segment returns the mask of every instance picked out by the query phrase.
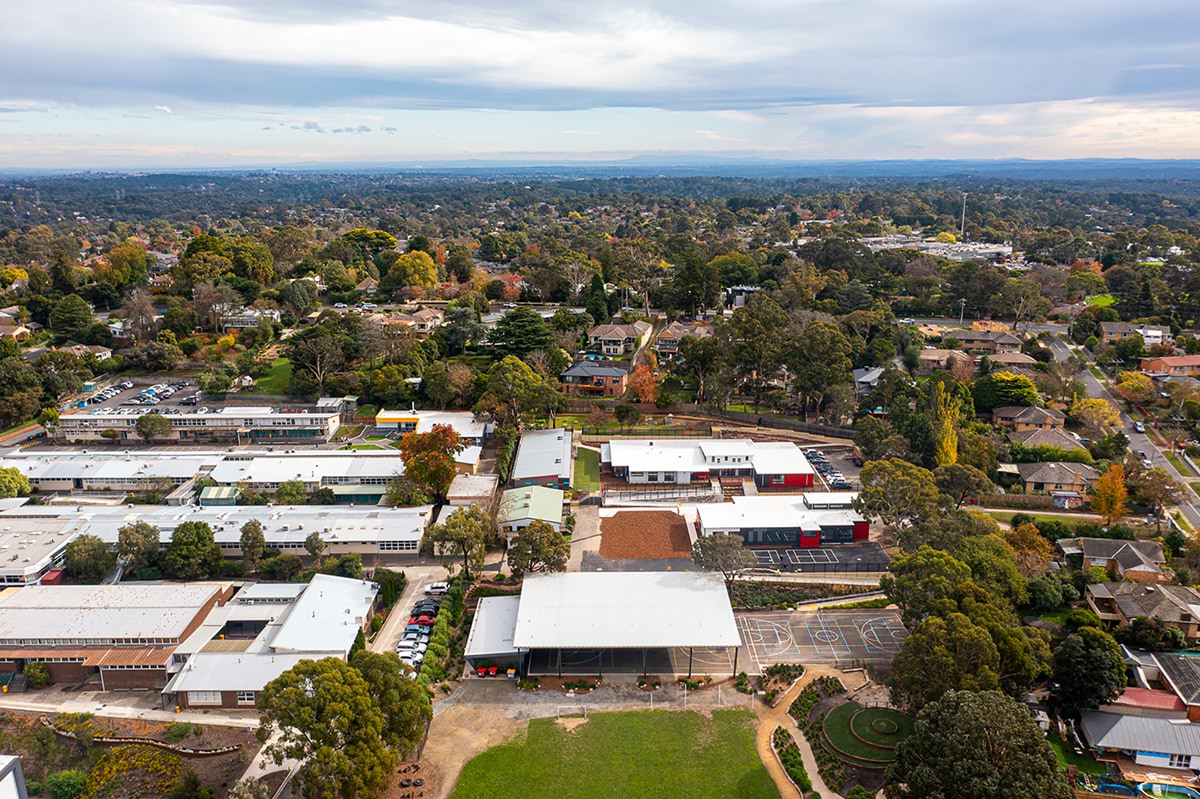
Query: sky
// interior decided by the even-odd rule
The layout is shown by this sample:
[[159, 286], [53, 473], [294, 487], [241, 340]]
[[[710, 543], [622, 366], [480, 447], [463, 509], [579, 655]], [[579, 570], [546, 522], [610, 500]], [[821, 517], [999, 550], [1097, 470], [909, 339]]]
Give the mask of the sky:
[[1, 0], [5, 32], [0, 41], [0, 168], [133, 168], [497, 159], [552, 162], [700, 154], [780, 159], [1069, 158], [1099, 157], [1200, 158], [1200, 3], [1190, 0], [691, 0], [525, 0]]

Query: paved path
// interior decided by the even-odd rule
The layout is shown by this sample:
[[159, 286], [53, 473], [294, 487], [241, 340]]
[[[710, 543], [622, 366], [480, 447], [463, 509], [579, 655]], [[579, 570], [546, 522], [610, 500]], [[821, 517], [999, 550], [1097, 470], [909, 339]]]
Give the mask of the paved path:
[[[1195, 527], [1200, 527], [1200, 510], [1195, 492], [1190, 489], [1189, 482], [1192, 478], [1181, 475], [1162, 453], [1150, 437], [1133, 429], [1133, 421], [1123, 409], [1123, 403], [1113, 396], [1103, 384], [1085, 367], [1081, 375], [1087, 389], [1089, 397], [1107, 399], [1119, 410], [1123, 426], [1122, 432], [1128, 437], [1130, 451], [1143, 451], [1151, 462], [1151, 466], [1163, 468], [1176, 480], [1188, 487], [1187, 494], [1189, 498], [1178, 505], [1179, 509], [1188, 521]], [[1050, 348], [1057, 361], [1065, 361], [1077, 354], [1070, 349], [1062, 338], [1056, 337], [1050, 340]], [[1084, 362], [1088, 363], [1086, 353], [1082, 349], [1078, 354]]]
[[258, 728], [258, 715], [253, 711], [201, 711], [185, 710], [180, 713], [135, 705], [112, 704], [98, 701], [94, 692], [84, 692], [65, 699], [52, 695], [25, 694], [17, 696], [7, 695], [0, 696], [0, 708], [50, 714], [59, 713], [88, 713], [100, 717], [128, 719], [138, 719], [167, 722], [178, 721], [247, 728]]
[[779, 788], [782, 799], [801, 796], [780, 764], [772, 748], [772, 736], [776, 727], [784, 726], [798, 746], [805, 769], [812, 783], [813, 791], [823, 799], [840, 799], [839, 795], [825, 784], [818, 770], [818, 766], [810, 746], [793, 719], [788, 715], [787, 710], [800, 691], [819, 676], [834, 675], [845, 683], [849, 676], [838, 670], [825, 667], [816, 666], [806, 668], [806, 674], [785, 695], [776, 708], [768, 708], [760, 712], [761, 721], [756, 736], [756, 747], [766, 768]]
[[571, 541], [571, 551], [567, 571], [581, 571], [585, 552], [599, 552], [601, 537], [599, 519], [599, 506], [593, 505], [582, 505], [575, 509], [576, 522]]

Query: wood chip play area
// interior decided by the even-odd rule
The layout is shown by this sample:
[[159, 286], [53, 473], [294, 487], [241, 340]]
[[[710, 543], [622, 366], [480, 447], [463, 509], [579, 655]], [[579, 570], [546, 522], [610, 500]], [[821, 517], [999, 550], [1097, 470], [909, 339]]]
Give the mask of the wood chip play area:
[[691, 545], [686, 523], [678, 514], [670, 511], [622, 511], [600, 520], [601, 542], [599, 552], [604, 558], [626, 559], [666, 558], [691, 559]]

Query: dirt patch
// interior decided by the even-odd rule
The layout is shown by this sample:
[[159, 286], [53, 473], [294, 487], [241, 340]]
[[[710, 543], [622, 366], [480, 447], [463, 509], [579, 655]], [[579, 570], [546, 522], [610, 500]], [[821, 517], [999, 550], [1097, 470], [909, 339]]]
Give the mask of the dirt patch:
[[571, 733], [577, 728], [588, 722], [588, 719], [584, 717], [571, 717], [569, 718], [557, 718], [556, 723]]
[[660, 558], [691, 559], [691, 545], [686, 523], [682, 517], [671, 511], [624, 511], [600, 520], [601, 536], [600, 553], [601, 557], [618, 559], [631, 558]]
[[398, 786], [403, 776], [419, 776], [425, 779], [423, 795], [426, 799], [444, 799], [449, 796], [464, 764], [474, 756], [513, 737], [525, 727], [526, 723], [508, 719], [493, 706], [457, 705], [434, 717], [426, 745], [422, 753], [419, 771], [396, 775], [392, 788], [384, 795], [385, 799], [399, 799], [411, 790]]

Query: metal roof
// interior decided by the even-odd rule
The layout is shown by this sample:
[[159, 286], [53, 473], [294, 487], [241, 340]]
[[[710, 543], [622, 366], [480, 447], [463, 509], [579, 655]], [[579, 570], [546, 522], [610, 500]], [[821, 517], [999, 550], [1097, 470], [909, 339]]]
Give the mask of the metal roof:
[[1200, 725], [1181, 720], [1109, 713], [1097, 711], [1086, 711], [1081, 714], [1081, 730], [1088, 743], [1094, 748], [1114, 749], [1132, 751], [1150, 751], [1171, 754], [1200, 755]]
[[477, 657], [510, 655], [517, 652], [513, 642], [519, 607], [521, 600], [521, 596], [498, 596], [481, 599], [475, 614], [465, 647], [465, 656], [469, 658]]
[[331, 652], [344, 656], [351, 646], [372, 608], [377, 591], [375, 584], [368, 581], [316, 574], [294, 605], [278, 633], [269, 644], [277, 653], [302, 652]]
[[560, 479], [572, 479], [572, 432], [564, 427], [544, 430], [528, 431], [522, 434], [512, 468], [511, 479], [517, 481], [530, 478], [556, 476]]
[[162, 585], [28, 586], [16, 591], [5, 593], [0, 609], [0, 641], [73, 639], [150, 638], [173, 639], [181, 637], [196, 616], [214, 602], [223, 585], [218, 583], [195, 583]]
[[501, 503], [501, 512], [504, 522], [512, 522], [527, 519], [541, 520], [557, 524], [562, 522], [564, 493], [562, 490], [540, 486], [521, 487], [505, 491]]
[[571, 648], [585, 649], [608, 648], [731, 647], [742, 645], [723, 578], [718, 574], [690, 572], [577, 572], [526, 576], [523, 586], [513, 644], [522, 649]]

